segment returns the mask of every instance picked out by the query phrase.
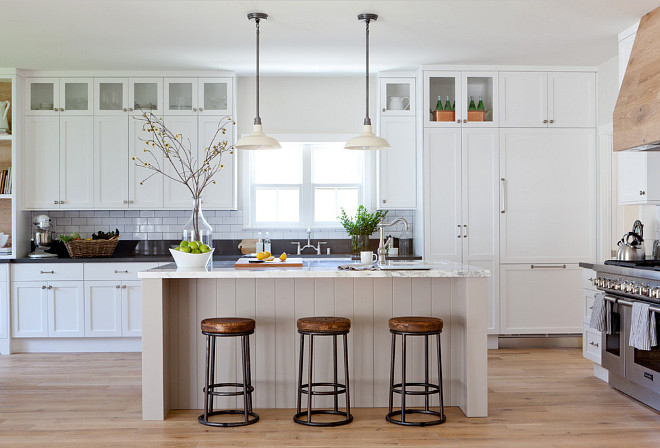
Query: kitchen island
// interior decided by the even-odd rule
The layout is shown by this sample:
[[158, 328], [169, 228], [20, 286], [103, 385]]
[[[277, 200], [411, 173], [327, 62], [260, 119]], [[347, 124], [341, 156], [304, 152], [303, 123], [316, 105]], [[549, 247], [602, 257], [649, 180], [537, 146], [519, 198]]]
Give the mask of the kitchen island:
[[[428, 263], [429, 270], [339, 271], [337, 266], [350, 260], [306, 260], [303, 268], [279, 269], [235, 269], [232, 262], [217, 262], [209, 269], [178, 269], [172, 264], [139, 273], [142, 283], [143, 329], [142, 339], [143, 355], [142, 388], [143, 420], [164, 420], [171, 409], [203, 409], [205, 339], [200, 330], [200, 321], [207, 317], [234, 316], [255, 318], [256, 330], [251, 340], [255, 408], [294, 408], [299, 342], [295, 321], [302, 316], [335, 315], [349, 318], [352, 323], [349, 339], [349, 358], [352, 405], [358, 407], [386, 407], [388, 403], [391, 337], [387, 322], [391, 316], [419, 315], [441, 317], [444, 321], [442, 340], [443, 387], [446, 406], [458, 406], [469, 417], [487, 417], [487, 279], [490, 271], [451, 262]], [[235, 381], [240, 363], [234, 340], [219, 340], [216, 372], [223, 381]], [[319, 340], [315, 345], [315, 380], [329, 377], [331, 342]], [[419, 380], [423, 374], [423, 338], [414, 338], [408, 357], [409, 380]], [[236, 398], [217, 398], [217, 407], [234, 407]], [[315, 398], [315, 406], [324, 406], [326, 397]], [[431, 356], [430, 364], [435, 366], [435, 358]], [[396, 366], [397, 379], [401, 369]]]

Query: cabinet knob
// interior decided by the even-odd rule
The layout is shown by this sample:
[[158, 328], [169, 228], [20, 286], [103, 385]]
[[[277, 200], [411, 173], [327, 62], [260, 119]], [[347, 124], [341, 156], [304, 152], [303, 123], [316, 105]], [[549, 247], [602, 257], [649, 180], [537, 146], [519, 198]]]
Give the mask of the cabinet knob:
[[459, 119], [455, 121], [457, 122], [455, 123], [461, 123], [461, 120]]
[[203, 112], [203, 108], [199, 108], [199, 112]]
[[640, 191], [639, 193], [640, 195], [644, 195], [647, 193], [644, 191]]
[[54, 110], [56, 112], [60, 111], [59, 110], [59, 108], [55, 107]]
[[44, 290], [48, 288], [47, 287], [46, 285], [42, 285], [42, 288], [40, 289]]
[[382, 108], [382, 112], [386, 112], [386, 108]]
[[132, 112], [135, 110], [132, 108], [127, 109], [130, 111], [128, 112]]
[[65, 111], [65, 108], [61, 108], [59, 109], [60, 111], [61, 112]]
[[132, 204], [136, 201], [132, 200], [129, 200], [128, 203], [130, 204]]
[[463, 123], [467, 123], [467, 119], [463, 119]]
[[[55, 199], [54, 204], [58, 204], [58, 201], [56, 200]], [[641, 193], [641, 192], [640, 191], [640, 193]]]
[[58, 202], [60, 203], [58, 204], [63, 204], [66, 202], [62, 200]]
[[126, 285], [122, 285], [122, 289], [126, 289], [128, 287]]
[[383, 198], [382, 203], [386, 204], [384, 203], [387, 203], [387, 201], [388, 200], [384, 199]]
[[49, 285], [48, 288], [49, 290], [53, 289], [52, 285]]
[[118, 283], [115, 287], [117, 288], [115, 289], [119, 289], [120, 287], [120, 286]]
[[121, 109], [125, 112], [126, 112], [129, 110], [126, 108]]
[[128, 200], [123, 200], [124, 205], [125, 204], [128, 204]]
[[542, 121], [544, 122], [542, 123], [547, 124], [548, 122], [548, 120], [546, 119]]
[[197, 112], [197, 108], [193, 108], [193, 111], [196, 112]]
[[554, 123], [554, 120], [549, 120], [549, 124], [550, 122], [551, 124]]

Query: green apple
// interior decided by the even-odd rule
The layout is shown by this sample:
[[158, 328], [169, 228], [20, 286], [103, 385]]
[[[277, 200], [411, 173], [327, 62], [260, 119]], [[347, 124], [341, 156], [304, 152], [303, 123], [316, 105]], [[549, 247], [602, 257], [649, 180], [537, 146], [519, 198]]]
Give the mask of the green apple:
[[173, 247], [172, 249], [178, 251], [180, 250], [180, 248], [178, 245], [177, 247]]
[[183, 246], [178, 249], [182, 252], [189, 253], [191, 253], [191, 248], [188, 246]]
[[182, 247], [187, 247], [189, 245], [188, 241], [183, 240], [181, 241], [179, 246]]
[[203, 253], [206, 253], [211, 251], [210, 247], [208, 245], [204, 244], [203, 243], [200, 247], [200, 251]]
[[191, 253], [194, 254], [201, 254], [201, 251], [198, 249], [193, 249]]
[[199, 248], [199, 244], [195, 241], [190, 241], [192, 242], [188, 243], [188, 248], [189, 246], [191, 250], [198, 250]]

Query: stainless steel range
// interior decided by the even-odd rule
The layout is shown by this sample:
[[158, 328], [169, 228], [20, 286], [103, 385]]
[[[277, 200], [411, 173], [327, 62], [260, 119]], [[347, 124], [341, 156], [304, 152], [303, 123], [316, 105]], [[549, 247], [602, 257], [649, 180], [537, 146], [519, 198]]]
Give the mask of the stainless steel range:
[[660, 347], [653, 347], [650, 351], [639, 350], [629, 346], [631, 305], [635, 302], [647, 302], [656, 313], [656, 329], [660, 332], [660, 261], [621, 261], [611, 260], [602, 265], [593, 265], [597, 275], [592, 281], [596, 288], [605, 293], [605, 300], [612, 302], [612, 335], [603, 334], [601, 343], [602, 365], [609, 373], [609, 385], [660, 411]]

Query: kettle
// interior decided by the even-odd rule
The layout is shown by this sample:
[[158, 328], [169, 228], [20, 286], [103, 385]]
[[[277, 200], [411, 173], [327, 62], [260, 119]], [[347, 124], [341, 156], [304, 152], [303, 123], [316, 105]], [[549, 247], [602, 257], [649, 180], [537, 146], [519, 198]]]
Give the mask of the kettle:
[[9, 126], [7, 117], [10, 107], [10, 101], [0, 101], [0, 133], [9, 133]]
[[633, 226], [633, 231], [626, 233], [618, 243], [617, 260], [629, 261], [638, 260], [645, 260], [645, 253], [643, 235], [643, 225], [638, 219]]

